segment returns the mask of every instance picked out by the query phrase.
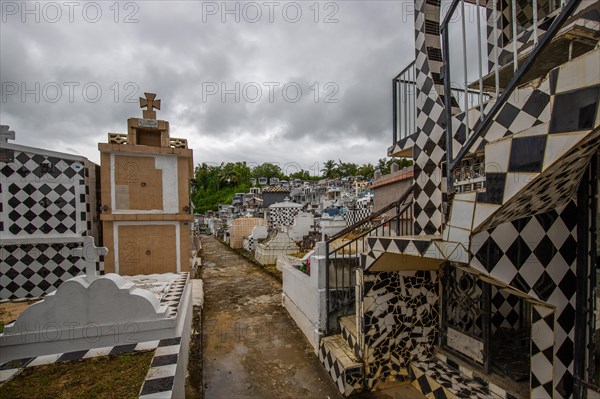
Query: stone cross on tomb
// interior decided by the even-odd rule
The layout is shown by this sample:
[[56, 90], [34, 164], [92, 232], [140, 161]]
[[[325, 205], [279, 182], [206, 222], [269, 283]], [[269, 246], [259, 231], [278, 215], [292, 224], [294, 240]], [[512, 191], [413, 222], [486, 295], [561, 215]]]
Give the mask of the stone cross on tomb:
[[141, 108], [147, 107], [147, 109], [143, 111], [143, 119], [156, 119], [156, 111], [154, 111], [155, 108], [159, 110], [161, 105], [161, 100], [155, 100], [156, 94], [154, 93], [144, 93], [145, 98], [140, 97], [139, 99]]
[[83, 258], [86, 263], [86, 275], [87, 279], [91, 281], [97, 277], [96, 266], [96, 262], [100, 261], [100, 256], [104, 256], [108, 254], [108, 249], [105, 247], [96, 247], [94, 243], [94, 238], [90, 236], [84, 237], [83, 247], [73, 248], [71, 251], [71, 255]]
[[7, 125], [0, 125], [0, 143], [7, 143], [9, 139], [10, 140], [15, 140], [15, 132], [13, 131], [9, 131], [9, 126]]

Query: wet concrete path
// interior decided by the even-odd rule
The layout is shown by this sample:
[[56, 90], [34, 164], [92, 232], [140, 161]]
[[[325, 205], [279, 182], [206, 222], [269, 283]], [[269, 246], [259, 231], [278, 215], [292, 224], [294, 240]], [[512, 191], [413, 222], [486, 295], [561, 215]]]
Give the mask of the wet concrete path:
[[241, 398], [342, 398], [303, 335], [281, 305], [281, 283], [273, 277], [228, 248], [211, 236], [202, 236], [202, 278], [204, 282], [203, 335], [203, 365], [204, 399], [221, 398], [228, 399]]

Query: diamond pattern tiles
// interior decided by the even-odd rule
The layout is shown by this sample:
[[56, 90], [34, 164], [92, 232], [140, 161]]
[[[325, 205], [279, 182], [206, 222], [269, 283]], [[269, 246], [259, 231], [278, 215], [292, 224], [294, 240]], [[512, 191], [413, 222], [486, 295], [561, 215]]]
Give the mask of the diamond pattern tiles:
[[63, 238], [67, 236], [76, 237], [93, 233], [87, 223], [92, 217], [91, 211], [88, 207], [91, 199], [95, 199], [95, 187], [91, 191], [88, 182], [90, 173], [89, 169], [95, 167], [90, 161], [85, 161], [88, 165], [72, 160], [46, 156], [35, 153], [35, 148], [29, 152], [14, 150], [14, 162], [0, 163], [0, 179], [2, 183], [2, 189], [0, 193], [0, 222], [5, 239], [17, 239], [23, 237], [41, 237], [48, 238], [59, 236]]
[[474, 233], [523, 217], [548, 211], [564, 204], [574, 197], [580, 178], [591, 158], [600, 147], [600, 123], [598, 116], [600, 105], [600, 76], [584, 80], [582, 73], [594, 76], [598, 66], [598, 49], [551, 71], [539, 90], [547, 93], [548, 101], [539, 95], [539, 102], [529, 105], [528, 99], [519, 111], [530, 114], [535, 109], [552, 109], [550, 117], [542, 123], [488, 144], [485, 148], [488, 190], [477, 194], [478, 202], [502, 206], [492, 214], [477, 218], [481, 223], [473, 228]]
[[520, 319], [519, 314], [520, 311], [519, 306], [519, 298], [507, 292], [500, 289], [496, 286], [492, 284], [491, 289], [492, 315], [491, 319], [492, 327], [492, 334], [499, 328], [506, 328], [513, 329], [517, 328]]
[[341, 394], [347, 397], [362, 390], [363, 375], [364, 369], [363, 365], [355, 356], [342, 336], [339, 334], [322, 338], [319, 345], [319, 359], [333, 380]]
[[[571, 200], [568, 204], [545, 213], [501, 224], [492, 229], [473, 235], [471, 242], [471, 251], [474, 255], [471, 260], [471, 267], [513, 289], [515, 294], [529, 297], [555, 307], [555, 315], [553, 331], [553, 351], [543, 350], [544, 354], [554, 368], [554, 397], [569, 396], [573, 375], [574, 315], [575, 307], [577, 228], [577, 205]], [[540, 366], [536, 380], [541, 382], [531, 389], [547, 389], [548, 380], [542, 379], [543, 367]], [[545, 335], [539, 338], [545, 340]]]
[[68, 232], [75, 234], [78, 217], [75, 190], [75, 186], [69, 186], [61, 184], [47, 183], [29, 183], [25, 184], [9, 183], [7, 192], [9, 193], [5, 211], [8, 219], [8, 231], [14, 236], [47, 235], [53, 233], [63, 234]]
[[531, 397], [552, 397], [553, 393], [552, 379], [553, 357], [554, 333], [554, 312], [552, 308], [541, 306], [532, 306], [532, 328], [531, 351], [531, 374], [530, 381]]
[[[551, 165], [545, 169], [541, 175], [530, 174], [522, 175], [511, 173], [501, 173], [497, 175], [505, 175], [505, 187], [503, 193], [503, 205], [473, 231], [476, 232], [491, 228], [500, 224], [514, 220], [529, 215], [542, 213], [563, 205], [575, 196], [581, 176], [584, 172], [592, 157], [600, 147], [600, 128], [597, 128], [564, 154]], [[555, 135], [543, 135], [552, 141]], [[478, 201], [482, 199], [483, 193], [478, 196]], [[549, 158], [547, 154], [549, 151], [547, 146], [545, 157]]]
[[80, 246], [80, 243], [70, 243], [64, 244], [55, 243], [51, 244], [39, 244], [3, 245], [0, 249], [1, 260], [0, 267], [0, 300], [39, 297], [54, 291], [63, 282], [85, 272], [85, 263], [80, 257], [75, 257], [70, 254], [71, 249]]
[[441, 234], [442, 218], [442, 176], [441, 163], [445, 157], [444, 144], [444, 128], [446, 117], [443, 103], [440, 97], [443, 93], [441, 82], [433, 79], [440, 76], [441, 62], [431, 60], [438, 58], [436, 54], [441, 50], [439, 34], [435, 34], [431, 27], [436, 27], [439, 32], [439, 21], [436, 20], [440, 9], [440, 3], [436, 1], [429, 1], [417, 0], [415, 4], [415, 46], [416, 52], [415, 61], [417, 96], [417, 116], [416, 120], [417, 132], [414, 141], [413, 157], [415, 161], [414, 168], [414, 179], [416, 183], [414, 197], [415, 234]]
[[[550, 118], [550, 82], [546, 80], [536, 90], [529, 86], [516, 90], [515, 95], [511, 96], [492, 120], [490, 127], [485, 130], [472, 147], [473, 152], [483, 150], [488, 143], [538, 125], [548, 122]], [[456, 157], [466, 140], [464, 122], [465, 112], [453, 117], [453, 157]], [[469, 112], [469, 124], [471, 133], [480, 125], [479, 109], [473, 107]], [[484, 113], [488, 112], [496, 100], [491, 100], [484, 105]]]
[[0, 164], [0, 172], [3, 176], [3, 179], [9, 179], [17, 174], [21, 179], [28, 177], [35, 177], [37, 181], [54, 182], [58, 180], [72, 180], [75, 178], [84, 178], [84, 170], [81, 164], [76, 161], [46, 156], [27, 152], [15, 151], [14, 162]]
[[356, 323], [356, 316], [354, 315], [347, 316], [341, 317], [338, 320], [340, 331], [342, 336], [354, 353], [358, 358], [362, 358], [362, 350], [358, 341]]

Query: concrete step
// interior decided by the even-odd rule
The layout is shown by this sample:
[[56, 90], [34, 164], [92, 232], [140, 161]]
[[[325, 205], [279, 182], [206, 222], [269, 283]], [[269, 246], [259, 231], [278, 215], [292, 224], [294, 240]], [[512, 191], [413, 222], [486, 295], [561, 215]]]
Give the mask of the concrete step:
[[349, 315], [338, 318], [341, 334], [344, 339], [353, 352], [356, 357], [360, 359], [363, 357], [361, 348], [359, 344], [358, 339], [356, 319], [356, 315]]
[[363, 386], [364, 370], [363, 363], [354, 355], [353, 351], [341, 334], [338, 334], [322, 338], [320, 342], [319, 353], [319, 359], [333, 380], [341, 394], [346, 397], [361, 391]]
[[460, 371], [437, 359], [433, 359], [425, 361], [413, 361], [410, 366], [412, 385], [428, 398], [445, 399], [463, 398], [478, 399], [500, 399], [500, 397], [490, 391], [489, 387], [485, 386], [479, 382], [464, 375]]

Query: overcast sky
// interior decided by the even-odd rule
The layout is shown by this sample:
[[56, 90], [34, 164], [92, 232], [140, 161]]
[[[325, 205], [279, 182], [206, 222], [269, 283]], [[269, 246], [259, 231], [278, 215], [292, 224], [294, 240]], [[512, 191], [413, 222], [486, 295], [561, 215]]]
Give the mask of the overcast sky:
[[83, 155], [98, 163], [97, 142], [106, 142], [108, 132], [125, 133], [127, 117], [142, 117], [137, 98], [145, 92], [155, 92], [163, 103], [157, 117], [170, 121], [171, 136], [188, 138], [196, 163], [238, 161], [287, 163], [314, 170], [315, 164], [331, 159], [365, 163], [384, 157], [391, 142], [391, 79], [414, 58], [412, 2], [391, 1], [283, 2], [139, 1], [116, 3], [112, 1], [32, 2], [26, 4], [2, 0], [1, 51], [0, 77], [2, 82], [1, 123], [16, 131], [17, 143]]

